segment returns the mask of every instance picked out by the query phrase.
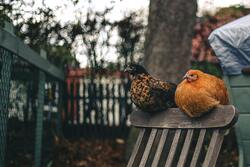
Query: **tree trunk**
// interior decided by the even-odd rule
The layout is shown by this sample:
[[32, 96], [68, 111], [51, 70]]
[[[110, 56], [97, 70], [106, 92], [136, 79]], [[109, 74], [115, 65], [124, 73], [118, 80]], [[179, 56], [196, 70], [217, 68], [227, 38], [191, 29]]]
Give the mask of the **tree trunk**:
[[146, 35], [145, 48], [145, 56], [144, 63], [150, 74], [156, 77], [166, 81], [176, 82], [175, 83], [179, 82], [184, 74], [190, 66], [191, 46], [193, 31], [196, 17], [197, 5], [196, 0], [151, 0], [150, 2], [148, 24], [148, 30]]

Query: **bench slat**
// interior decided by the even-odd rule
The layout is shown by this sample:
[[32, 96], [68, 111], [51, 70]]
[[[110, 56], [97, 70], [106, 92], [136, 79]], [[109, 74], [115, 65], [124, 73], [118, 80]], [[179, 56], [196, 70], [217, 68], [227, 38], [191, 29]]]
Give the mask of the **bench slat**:
[[195, 149], [191, 162], [190, 167], [196, 167], [198, 159], [199, 159], [199, 156], [201, 151], [205, 136], [206, 132], [206, 129], [201, 129], [199, 135], [197, 143]]
[[175, 155], [179, 140], [181, 133], [182, 130], [181, 129], [177, 129], [175, 133], [175, 135], [173, 141], [171, 145], [170, 151], [166, 162], [165, 167], [171, 167], [174, 157], [174, 155]]
[[221, 146], [224, 138], [224, 130], [220, 131], [221, 130], [218, 129], [214, 130], [208, 149], [208, 150], [206, 154], [205, 161], [204, 159], [203, 167], [214, 167], [216, 163], [216, 162], [220, 149]]
[[130, 119], [131, 122], [133, 126], [139, 127], [160, 128], [177, 128], [188, 129], [197, 128], [201, 129], [206, 128], [216, 128], [229, 126], [234, 123], [236, 122], [238, 113], [232, 105], [228, 105], [222, 106], [222, 105], [215, 108], [215, 109], [199, 118], [191, 118], [177, 108], [171, 108], [165, 111], [159, 112], [153, 114], [145, 112], [140, 111], [136, 111], [132, 112]]
[[134, 162], [135, 162], [136, 158], [136, 156], [138, 152], [144, 136], [146, 130], [145, 129], [144, 127], [143, 129], [141, 129], [135, 145], [134, 147], [128, 163], [127, 166], [128, 167], [132, 167]]
[[152, 129], [147, 143], [146, 147], [141, 160], [139, 167], [144, 167], [146, 164], [148, 157], [154, 141], [157, 131], [157, 129]]
[[184, 167], [188, 153], [192, 140], [194, 130], [193, 129], [189, 129], [186, 136], [184, 143], [183, 148], [181, 152], [177, 167]]
[[163, 129], [159, 142], [156, 152], [156, 153], [153, 160], [152, 165], [154, 167], [156, 167], [158, 165], [162, 151], [164, 147], [165, 142], [167, 138], [168, 133], [168, 129]]

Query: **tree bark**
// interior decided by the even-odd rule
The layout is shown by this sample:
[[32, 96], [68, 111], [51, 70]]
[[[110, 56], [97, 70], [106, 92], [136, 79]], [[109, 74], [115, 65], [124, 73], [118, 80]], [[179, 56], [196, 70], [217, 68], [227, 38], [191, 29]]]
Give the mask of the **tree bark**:
[[189, 67], [190, 65], [191, 47], [193, 31], [196, 17], [197, 5], [196, 0], [151, 0], [150, 2], [148, 24], [148, 30], [146, 35], [144, 64], [148, 70], [150, 74], [156, 77], [166, 81], [170, 81], [176, 83], [180, 81], [182, 77]]

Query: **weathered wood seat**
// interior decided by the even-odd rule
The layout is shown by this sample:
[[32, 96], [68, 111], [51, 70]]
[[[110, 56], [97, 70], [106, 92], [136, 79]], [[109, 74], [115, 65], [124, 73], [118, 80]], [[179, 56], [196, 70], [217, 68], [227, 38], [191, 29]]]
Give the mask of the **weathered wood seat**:
[[215, 166], [217, 159], [224, 137], [226, 130], [233, 126], [237, 120], [238, 115], [236, 109], [230, 105], [225, 106], [221, 106], [200, 118], [192, 119], [188, 117], [177, 108], [173, 108], [166, 111], [154, 114], [151, 114], [139, 111], [134, 111], [131, 115], [130, 119], [133, 126], [140, 128], [140, 132], [128, 163], [127, 167], [138, 167], [150, 166], [154, 167], [161, 166], [169, 167], [176, 166], [180, 167], [189, 166], [193, 167], [198, 166], [211, 167]]

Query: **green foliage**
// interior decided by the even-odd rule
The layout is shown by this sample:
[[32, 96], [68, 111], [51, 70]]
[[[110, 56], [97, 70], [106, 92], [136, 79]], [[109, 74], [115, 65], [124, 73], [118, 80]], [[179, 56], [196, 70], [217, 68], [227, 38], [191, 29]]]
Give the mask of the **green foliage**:
[[217, 11], [215, 15], [219, 17], [224, 17], [224, 18], [226, 17], [237, 18], [241, 17], [250, 13], [250, 9], [245, 7], [246, 6], [240, 5], [235, 5], [237, 6], [232, 6], [225, 8], [221, 8], [218, 12]]
[[8, 16], [7, 13], [12, 10], [12, 6], [8, 4], [2, 3], [0, 3], [0, 27], [4, 27], [4, 22], [6, 21], [11, 22], [11, 20]]
[[24, 7], [32, 6], [35, 2], [33, 0], [29, 5], [23, 1], [18, 0], [6, 1], [2, 0], [0, 7], [0, 14], [1, 18], [0, 22], [2, 26], [5, 20], [6, 21], [14, 23], [15, 29], [15, 34], [25, 41], [24, 42], [30, 46], [30, 47], [38, 52], [43, 48], [47, 53], [47, 58], [53, 63], [60, 67], [61, 67], [66, 63], [71, 63], [75, 60], [71, 51], [71, 41], [64, 37], [63, 33], [67, 28], [67, 26], [63, 26], [58, 22], [56, 21], [53, 9], [47, 8], [40, 8], [29, 17], [27, 18], [22, 15], [26, 14], [32, 11], [23, 11]]
[[214, 75], [218, 77], [222, 77], [222, 71], [219, 65], [220, 64], [216, 64], [207, 62], [192, 62], [191, 65], [191, 69], [197, 69], [210, 74]]
[[118, 32], [120, 39], [116, 47], [120, 55], [119, 56], [119, 60], [123, 62], [122, 64], [125, 65], [129, 62], [133, 62], [136, 61], [135, 58], [136, 54], [138, 54], [142, 53], [142, 49], [143, 47], [139, 45], [143, 42], [142, 39], [145, 29], [142, 18], [140, 18], [138, 14], [134, 12], [133, 12], [128, 16], [124, 18], [124, 19], [117, 22], [115, 22], [115, 26], [117, 26]]
[[111, 8], [107, 8], [102, 12], [98, 12], [90, 10], [88, 12], [86, 16], [86, 20], [83, 22], [79, 21], [75, 24], [71, 26], [71, 31], [69, 34], [70, 38], [74, 41], [76, 41], [79, 36], [84, 46], [84, 54], [88, 57], [88, 61], [90, 65], [90, 67], [94, 68], [98, 68], [103, 65], [103, 61], [102, 57], [104, 56], [103, 50], [104, 52], [103, 48], [108, 48], [110, 44], [109, 41], [111, 34], [111, 30], [113, 29], [113, 25], [110, 21], [106, 19], [106, 15], [113, 9]]
[[[118, 21], [111, 22], [106, 16], [111, 12], [113, 8], [107, 8], [103, 11], [95, 11], [90, 8], [84, 11], [78, 11], [79, 17], [74, 20], [70, 21], [65, 24], [63, 24], [56, 18], [54, 10], [48, 6], [41, 6], [35, 11], [27, 11], [26, 8], [32, 8], [35, 2], [34, 0], [28, 2], [19, 0], [13, 0], [9, 2], [8, 0], [1, 0], [0, 13], [1, 19], [13, 22], [15, 27], [15, 33], [27, 44], [32, 48], [39, 52], [40, 48], [46, 50], [48, 59], [53, 63], [61, 67], [65, 64], [76, 64], [75, 54], [80, 54], [88, 57], [88, 65], [93, 68], [104, 68], [108, 66], [110, 62], [105, 62], [104, 58], [108, 53], [110, 49], [115, 48], [117, 49], [117, 55], [119, 55], [119, 64], [126, 64], [128, 59], [130, 61], [134, 61], [134, 55], [140, 55], [137, 53], [142, 53], [141, 37], [144, 32], [144, 26], [138, 14], [134, 12], [128, 14], [125, 18]], [[118, 31], [118, 41], [111, 43], [110, 38]], [[74, 6], [78, 4], [79, 0], [68, 1]], [[114, 65], [118, 68], [121, 65]], [[0, 24], [4, 22], [0, 20]]]
[[61, 46], [48, 46], [46, 50], [47, 50], [47, 54], [50, 55], [54, 55], [49, 57], [51, 62], [52, 62], [57, 66], [61, 67], [61, 66], [69, 63], [73, 63], [77, 66], [79, 66], [79, 61], [78, 63], [74, 57], [73, 57], [71, 52], [70, 49], [65, 48], [67, 47]]

